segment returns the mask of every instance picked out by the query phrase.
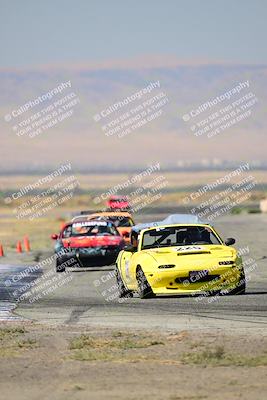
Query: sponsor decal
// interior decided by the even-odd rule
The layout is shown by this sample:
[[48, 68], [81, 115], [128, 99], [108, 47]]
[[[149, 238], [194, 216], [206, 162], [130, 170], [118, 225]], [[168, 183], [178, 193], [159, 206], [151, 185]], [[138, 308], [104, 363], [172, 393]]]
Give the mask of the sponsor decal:
[[73, 223], [73, 227], [91, 226], [107, 226], [108, 224], [107, 222], [103, 221], [94, 221], [92, 222], [88, 221], [86, 222], [79, 222]]
[[203, 250], [203, 247], [201, 246], [195, 246], [189, 245], [191, 246], [180, 246], [175, 248], [175, 251], [180, 252], [184, 252], [193, 251], [191, 252]]

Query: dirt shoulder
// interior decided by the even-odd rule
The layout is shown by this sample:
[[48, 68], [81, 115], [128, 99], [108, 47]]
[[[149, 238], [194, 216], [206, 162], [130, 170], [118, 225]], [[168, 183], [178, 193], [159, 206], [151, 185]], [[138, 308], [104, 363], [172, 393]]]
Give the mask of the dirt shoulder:
[[141, 398], [178, 400], [183, 399], [265, 399], [267, 387], [267, 354], [266, 350], [267, 336], [239, 336], [223, 334], [216, 332], [207, 333], [182, 331], [161, 333], [155, 331], [96, 329], [71, 326], [49, 327], [32, 323], [2, 323], [0, 327], [0, 352], [1, 364], [0, 369], [1, 399], [11, 398], [15, 400], [34, 399], [107, 399], [137, 399]]

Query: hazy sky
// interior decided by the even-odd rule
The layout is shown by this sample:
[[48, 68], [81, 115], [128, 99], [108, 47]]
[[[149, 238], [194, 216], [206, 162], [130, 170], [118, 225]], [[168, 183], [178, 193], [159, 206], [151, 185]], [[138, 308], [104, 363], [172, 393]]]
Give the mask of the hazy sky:
[[4, 0], [0, 0], [0, 67], [19, 67], [68, 62], [75, 63], [134, 57], [142, 55], [173, 55], [180, 59], [213, 60], [247, 63], [267, 63], [266, 41], [267, 35], [267, 0], [130, 0]]
[[[145, 165], [154, 161], [173, 164], [185, 160], [221, 159], [230, 161], [259, 160], [266, 163], [266, 117], [267, 53], [266, 49], [267, 27], [267, 0], [0, 0], [0, 132], [1, 136], [0, 157], [0, 166], [6, 168], [51, 166], [67, 160], [78, 166], [113, 166]], [[258, 99], [252, 115], [214, 138], [196, 137], [182, 119], [184, 113], [246, 80], [250, 80], [250, 89]], [[94, 116], [107, 107], [148, 85], [151, 80], [160, 82], [163, 91], [167, 93], [168, 103], [162, 116], [121, 139], [116, 136], [107, 137], [99, 124], [95, 122]], [[32, 140], [26, 135], [18, 137], [15, 132], [19, 120], [8, 119], [11, 111], [68, 80], [72, 81], [72, 89], [81, 100], [72, 117], [44, 131]], [[27, 118], [35, 111], [29, 109]], [[27, 117], [23, 114], [20, 122]], [[262, 64], [256, 66], [243, 64]], [[235, 64], [230, 66], [222, 62]], [[55, 64], [58, 68], [49, 68]]]

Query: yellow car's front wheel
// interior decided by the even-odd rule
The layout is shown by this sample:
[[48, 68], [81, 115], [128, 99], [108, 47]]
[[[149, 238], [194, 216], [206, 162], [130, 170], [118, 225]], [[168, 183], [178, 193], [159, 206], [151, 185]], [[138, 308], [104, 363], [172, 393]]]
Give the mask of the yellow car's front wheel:
[[150, 285], [149, 284], [143, 271], [140, 265], [137, 269], [136, 274], [137, 283], [138, 287], [138, 292], [139, 296], [141, 299], [150, 298], [155, 296]]
[[231, 295], [240, 295], [245, 294], [246, 288], [246, 282], [245, 273], [243, 272], [242, 271], [240, 279], [237, 286], [227, 294]]

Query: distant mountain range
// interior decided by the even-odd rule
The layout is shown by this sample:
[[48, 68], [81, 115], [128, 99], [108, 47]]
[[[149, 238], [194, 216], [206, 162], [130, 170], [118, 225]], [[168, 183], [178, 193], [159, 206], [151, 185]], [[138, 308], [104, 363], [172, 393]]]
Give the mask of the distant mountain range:
[[[267, 127], [266, 118], [267, 94], [267, 67], [259, 65], [193, 64], [162, 63], [153, 65], [137, 65], [75, 66], [47, 67], [25, 70], [0, 70], [0, 130], [1, 134], [0, 165], [3, 170], [26, 169], [42, 169], [68, 161], [80, 169], [123, 169], [132, 168], [158, 161], [165, 165], [185, 167], [189, 163], [205, 164], [213, 166], [213, 160], [219, 159], [234, 164], [246, 160], [266, 164]], [[197, 129], [195, 123], [200, 121], [229, 104], [230, 100], [225, 99], [197, 117], [191, 117], [189, 122], [182, 120], [201, 105], [222, 95], [244, 81], [249, 81], [249, 87], [231, 96], [231, 101], [235, 101], [251, 91], [259, 100], [251, 108], [251, 115], [210, 138], [203, 134], [196, 137], [193, 132]], [[79, 103], [73, 106], [73, 114], [51, 127], [46, 124], [46, 129], [33, 138], [29, 138], [27, 134], [17, 137], [19, 123], [73, 92], [79, 97]], [[114, 128], [116, 124], [115, 119], [127, 120], [127, 111], [134, 117], [138, 112], [131, 114], [131, 111], [162, 92], [168, 100], [161, 108], [160, 115], [138, 128], [138, 120], [134, 122], [136, 128], [120, 139], [116, 133], [106, 137], [105, 132], [111, 132], [107, 124]], [[12, 116], [12, 111], [16, 112], [29, 101], [33, 101], [70, 80], [71, 88], [64, 89], [61, 94], [54, 94], [51, 100], [47, 99], [17, 117]], [[153, 88], [149, 94], [142, 94], [141, 99], [134, 99], [134, 95], [155, 82], [159, 82], [160, 87]], [[128, 104], [104, 117], [114, 104], [124, 101], [130, 98]], [[4, 120], [10, 115], [11, 121]], [[102, 118], [96, 123], [97, 116]], [[104, 123], [105, 129], [100, 128]], [[156, 110], [149, 110], [153, 114]]]

